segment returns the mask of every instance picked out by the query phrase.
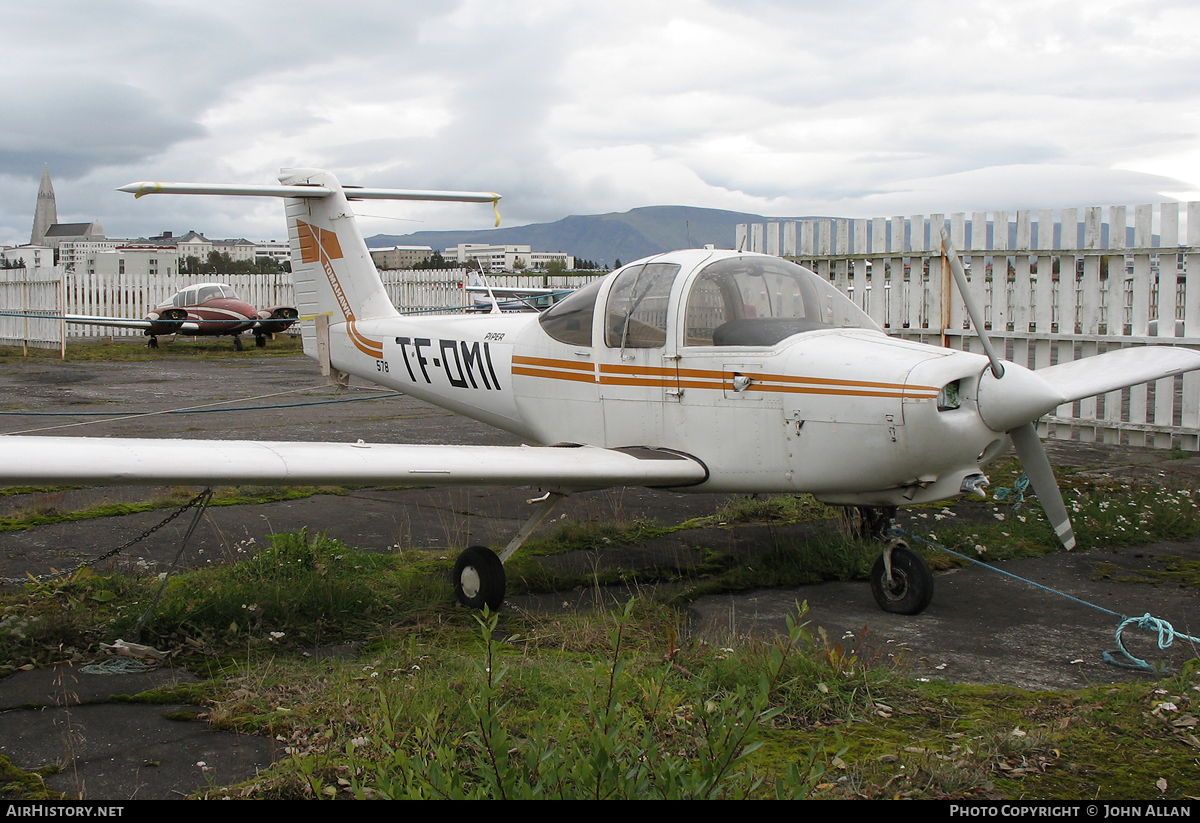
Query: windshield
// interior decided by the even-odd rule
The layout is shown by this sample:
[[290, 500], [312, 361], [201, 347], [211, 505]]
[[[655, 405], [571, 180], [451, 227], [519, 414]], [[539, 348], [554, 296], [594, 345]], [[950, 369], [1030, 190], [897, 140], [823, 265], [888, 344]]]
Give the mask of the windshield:
[[838, 290], [807, 269], [780, 258], [749, 256], [718, 261], [706, 267], [694, 281], [687, 299], [684, 346], [769, 346], [797, 333], [834, 328], [865, 328], [878, 330], [878, 326]]
[[572, 345], [591, 346], [592, 323], [598, 291], [603, 283], [603, 279], [598, 279], [571, 294], [540, 315], [539, 321], [544, 331], [556, 340]]

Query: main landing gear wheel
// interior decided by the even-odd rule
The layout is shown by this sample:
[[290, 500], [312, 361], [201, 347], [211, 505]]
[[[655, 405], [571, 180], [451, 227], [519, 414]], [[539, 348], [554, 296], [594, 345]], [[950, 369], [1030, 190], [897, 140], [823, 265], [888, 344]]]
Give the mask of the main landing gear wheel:
[[459, 556], [456, 562], [453, 574], [456, 598], [462, 604], [474, 609], [482, 609], [485, 605], [494, 611], [499, 609], [504, 600], [506, 588], [506, 576], [502, 562], [492, 550], [482, 546], [474, 546], [466, 549]]
[[234, 335], [235, 351], [239, 352], [244, 351], [243, 341], [239, 335]]
[[264, 348], [266, 345], [266, 337], [262, 335], [255, 335], [255, 346], [258, 348]]
[[159, 346], [159, 344], [156, 336], [150, 336], [148, 342], [148, 348], [153, 349], [157, 349]]
[[[894, 541], [888, 545], [873, 567], [870, 577], [872, 593], [880, 608], [889, 613], [909, 615], [920, 614], [932, 600], [934, 583], [932, 574], [925, 560], [902, 541]], [[891, 579], [888, 579], [885, 557], [890, 551]]]

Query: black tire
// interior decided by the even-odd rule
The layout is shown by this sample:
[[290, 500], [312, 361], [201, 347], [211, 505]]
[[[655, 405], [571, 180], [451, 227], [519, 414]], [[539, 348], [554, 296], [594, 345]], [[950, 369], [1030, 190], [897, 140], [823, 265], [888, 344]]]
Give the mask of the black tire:
[[235, 345], [235, 351], [239, 352], [244, 351], [243, 343], [241, 337], [235, 334], [233, 338]]
[[881, 554], [872, 569], [870, 578], [872, 593], [881, 610], [895, 614], [914, 615], [923, 612], [932, 600], [934, 588], [933, 576], [924, 558], [904, 544], [892, 548], [892, 586], [887, 586], [884, 559]]
[[473, 546], [463, 551], [457, 559], [453, 574], [456, 598], [462, 604], [474, 609], [482, 609], [485, 605], [494, 611], [498, 610], [504, 601], [506, 589], [506, 574], [502, 563], [497, 555], [487, 547]]
[[148, 343], [148, 348], [153, 349], [157, 349], [159, 346], [159, 344], [156, 336], [150, 336]]
[[261, 335], [257, 335], [255, 338], [255, 346], [258, 348], [264, 348], [266, 345], [266, 340], [265, 336]]

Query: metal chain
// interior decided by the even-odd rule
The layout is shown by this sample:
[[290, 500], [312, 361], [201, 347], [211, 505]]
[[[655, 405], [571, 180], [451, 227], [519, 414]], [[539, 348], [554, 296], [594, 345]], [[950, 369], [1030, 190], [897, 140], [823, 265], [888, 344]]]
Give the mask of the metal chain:
[[85, 567], [93, 566], [116, 555], [147, 538], [177, 518], [185, 512], [208, 500], [211, 496], [211, 489], [206, 489], [162, 521], [146, 530], [141, 534], [121, 545], [93, 559], [84, 561], [69, 569], [47, 573], [40, 575], [28, 575], [23, 578], [0, 578], [0, 583], [5, 584], [18, 585], [31, 582], [41, 582], [73, 574]]

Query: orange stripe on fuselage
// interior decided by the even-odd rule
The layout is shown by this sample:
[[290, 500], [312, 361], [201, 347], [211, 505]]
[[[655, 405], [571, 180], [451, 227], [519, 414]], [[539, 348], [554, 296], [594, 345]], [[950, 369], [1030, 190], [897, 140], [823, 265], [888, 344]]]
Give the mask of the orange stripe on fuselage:
[[518, 355], [512, 357], [512, 374], [517, 375], [590, 383], [596, 382], [593, 364], [573, 361]]
[[[903, 384], [772, 374], [746, 374], [753, 381], [746, 391], [864, 397], [930, 399], [937, 396], [939, 389], [927, 386], [907, 386]], [[688, 369], [672, 369], [663, 367], [601, 364], [598, 382], [604, 385], [725, 390], [736, 374], [731, 371]], [[513, 359], [513, 373], [546, 379], [590, 382], [594, 381], [592, 364], [563, 360], [516, 355]]]
[[353, 344], [361, 351], [371, 357], [378, 359], [383, 359], [383, 344], [361, 335], [357, 330], [356, 325], [354, 320], [347, 320], [348, 335]]
[[595, 383], [595, 377], [591, 374], [554, 371], [548, 371], [513, 365], [512, 372], [515, 375], [520, 375], [578, 382]]
[[595, 370], [592, 363], [526, 356], [514, 355], [511, 361], [516, 364], [583, 371], [591, 373]]

